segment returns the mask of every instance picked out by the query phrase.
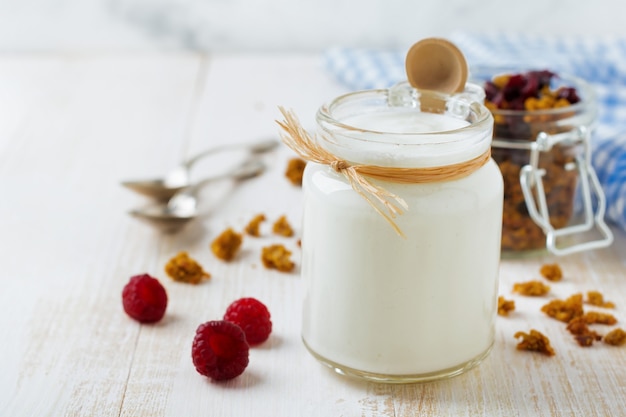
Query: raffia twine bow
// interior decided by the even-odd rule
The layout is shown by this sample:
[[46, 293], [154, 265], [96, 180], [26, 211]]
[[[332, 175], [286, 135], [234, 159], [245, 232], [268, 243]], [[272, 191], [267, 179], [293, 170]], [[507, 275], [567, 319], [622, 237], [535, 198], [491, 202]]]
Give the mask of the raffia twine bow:
[[285, 119], [282, 121], [276, 121], [283, 131], [280, 135], [284, 144], [305, 160], [330, 166], [334, 171], [343, 175], [358, 194], [367, 201], [370, 206], [390, 224], [398, 235], [406, 237], [394, 220], [399, 215], [403, 214], [409, 208], [404, 199], [380, 186], [372, 183], [366, 177], [390, 182], [406, 184], [427, 183], [459, 179], [469, 175], [487, 163], [490, 158], [490, 149], [481, 155], [471, 160], [455, 164], [437, 167], [413, 168], [402, 168], [360, 164], [353, 164], [338, 157], [321, 146], [315, 138], [304, 129], [296, 115], [282, 107], [278, 108]]

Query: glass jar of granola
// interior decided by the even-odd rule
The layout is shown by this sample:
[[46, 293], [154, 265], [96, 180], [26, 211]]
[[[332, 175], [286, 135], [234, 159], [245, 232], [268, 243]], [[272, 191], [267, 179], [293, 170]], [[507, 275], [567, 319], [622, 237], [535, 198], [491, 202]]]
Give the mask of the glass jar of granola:
[[[494, 340], [500, 246], [503, 183], [497, 165], [489, 156], [493, 123], [491, 113], [471, 94], [448, 95], [416, 90], [404, 83], [387, 90], [375, 90], [352, 93], [336, 98], [317, 112], [318, 134], [314, 139], [303, 178], [304, 202], [302, 248], [302, 273], [304, 293], [302, 338], [307, 348], [318, 360], [340, 373], [383, 382], [408, 382], [434, 379], [456, 375], [472, 367], [488, 354]], [[389, 214], [383, 200], [390, 196], [387, 203], [404, 207], [403, 213]], [[321, 157], [311, 163], [311, 154], [335, 158], [332, 162]], [[289, 130], [296, 136], [302, 132], [295, 128]]]
[[[494, 116], [494, 135], [492, 145], [492, 157], [498, 163], [504, 179], [504, 197], [502, 239], [502, 251], [508, 254], [547, 249], [557, 255], [607, 246], [612, 242], [611, 232], [604, 223], [604, 195], [590, 162], [590, 138], [596, 120], [597, 106], [594, 91], [586, 82], [575, 77], [556, 74], [546, 70], [521, 72], [508, 70], [480, 69], [473, 71], [473, 77], [484, 82], [487, 106]], [[602, 236], [586, 240], [577, 236], [596, 228]], [[573, 221], [577, 193], [582, 210], [582, 220]]]

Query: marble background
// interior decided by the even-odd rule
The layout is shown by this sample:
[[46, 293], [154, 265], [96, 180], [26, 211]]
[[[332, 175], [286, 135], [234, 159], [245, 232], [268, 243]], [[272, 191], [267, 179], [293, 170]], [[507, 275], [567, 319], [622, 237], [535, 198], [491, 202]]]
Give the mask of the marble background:
[[626, 3], [622, 0], [526, 0], [508, 1], [486, 0], [187, 0], [0, 0], [0, 51], [49, 51], [189, 49], [215, 51], [319, 51], [332, 46], [405, 47], [425, 36], [445, 36], [455, 31], [489, 32], [520, 31], [553, 35], [610, 36], [626, 36]]

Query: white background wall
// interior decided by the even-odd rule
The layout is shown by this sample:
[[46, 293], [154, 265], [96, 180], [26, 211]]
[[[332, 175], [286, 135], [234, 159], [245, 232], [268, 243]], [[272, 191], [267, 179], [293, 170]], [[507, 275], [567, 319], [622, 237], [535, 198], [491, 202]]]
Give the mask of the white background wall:
[[557, 35], [626, 36], [626, 1], [622, 0], [311, 0], [0, 0], [0, 51], [31, 50], [87, 50], [181, 48], [226, 51], [259, 50], [265, 51], [296, 50], [322, 50], [332, 45], [383, 47], [404, 47], [425, 36], [445, 36], [453, 31], [521, 31]]

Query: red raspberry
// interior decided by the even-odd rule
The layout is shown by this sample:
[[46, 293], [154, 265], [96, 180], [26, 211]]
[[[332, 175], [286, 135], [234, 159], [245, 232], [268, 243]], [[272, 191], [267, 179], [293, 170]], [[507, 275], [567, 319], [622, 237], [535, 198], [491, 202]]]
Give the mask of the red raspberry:
[[217, 320], [207, 322], [198, 326], [192, 345], [192, 360], [197, 371], [201, 374], [216, 380], [225, 380], [234, 378], [243, 373], [249, 362], [249, 348], [243, 331], [238, 325], [225, 321]]
[[242, 298], [235, 301], [228, 307], [224, 316], [224, 320], [234, 323], [241, 327], [246, 336], [247, 342], [251, 345], [259, 344], [268, 339], [272, 329], [272, 323], [270, 319], [270, 314], [266, 306], [259, 301], [253, 298]]
[[126, 313], [131, 317], [142, 323], [146, 323], [157, 322], [164, 316], [168, 300], [166, 292], [161, 283], [156, 279], [147, 274], [132, 276], [129, 281], [125, 286], [122, 293], [123, 306]]

